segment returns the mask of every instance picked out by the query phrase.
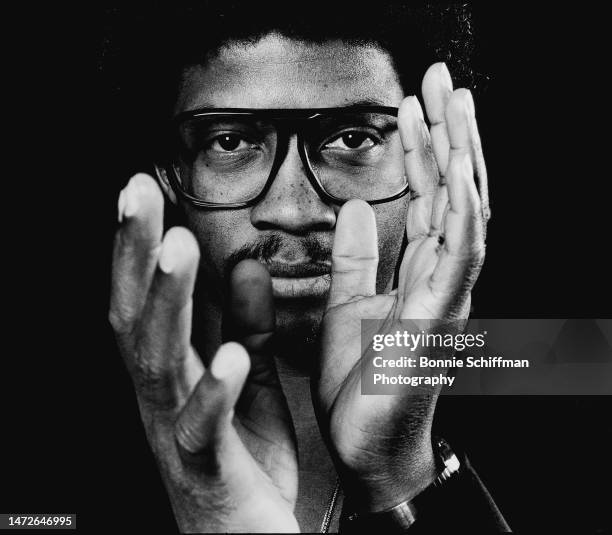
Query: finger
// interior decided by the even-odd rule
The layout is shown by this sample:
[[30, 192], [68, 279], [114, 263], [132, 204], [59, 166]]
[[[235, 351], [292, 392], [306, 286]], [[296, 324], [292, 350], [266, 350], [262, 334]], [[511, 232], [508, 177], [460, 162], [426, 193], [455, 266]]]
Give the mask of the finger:
[[448, 189], [446, 183], [440, 186], [434, 198], [432, 212], [430, 235], [433, 236], [440, 236], [443, 232], [443, 227], [442, 229], [445, 214], [448, 208]]
[[207, 370], [200, 380], [178, 418], [175, 425], [175, 436], [182, 459], [189, 463], [200, 461], [219, 448], [230, 427], [233, 410], [249, 372], [250, 362], [247, 352], [239, 343], [229, 342], [220, 347]]
[[450, 154], [467, 152], [471, 156], [478, 183], [478, 189], [480, 196], [484, 222], [488, 221], [490, 214], [487, 175], [483, 153], [475, 116], [474, 102], [470, 91], [466, 89], [458, 89], [452, 95], [447, 106], [446, 115], [450, 144]]
[[[162, 244], [158, 266], [144, 311], [140, 328], [138, 349], [135, 353], [134, 371], [133, 375], [140, 392], [147, 395], [157, 403], [167, 405], [174, 405], [184, 400], [178, 398], [187, 394], [199, 379], [202, 372], [202, 366], [191, 347], [192, 296], [199, 260], [199, 249], [195, 238], [186, 228], [174, 227], [167, 232]], [[185, 387], [181, 390], [181, 384]]]
[[376, 295], [376, 276], [378, 261], [378, 250], [376, 222], [373, 210], [365, 201], [357, 200], [351, 200], [343, 205], [338, 216], [332, 251], [332, 276], [327, 306], [327, 310], [332, 307], [352, 301], [355, 297]]
[[430, 230], [432, 211], [432, 204], [438, 187], [439, 175], [428, 132], [424, 121], [422, 109], [416, 97], [411, 96], [404, 99], [399, 109], [398, 116], [398, 126], [404, 152], [404, 162], [412, 197], [408, 207], [407, 220], [407, 237], [409, 242], [423, 236], [427, 236]]
[[273, 331], [275, 326], [275, 319], [271, 278], [268, 271], [262, 264], [255, 260], [243, 260], [233, 269], [230, 279], [230, 309], [235, 327], [241, 334], [264, 334]]
[[277, 383], [277, 377], [274, 371], [274, 364], [270, 350], [270, 341], [275, 328], [275, 313], [271, 278], [267, 269], [258, 261], [250, 259], [241, 262], [233, 269], [230, 279], [229, 306], [229, 312], [224, 319], [224, 334], [227, 339], [239, 341], [246, 349], [251, 358], [251, 374], [256, 382]]
[[449, 100], [445, 113], [450, 145], [450, 158], [457, 155], [467, 154], [471, 156], [472, 141], [470, 123], [473, 117], [473, 100], [470, 91], [464, 88], [461, 88], [454, 91]]
[[[398, 286], [399, 306], [401, 311], [405, 295], [409, 295], [413, 287], [417, 286], [426, 278], [430, 277], [438, 260], [436, 252], [437, 246], [437, 239], [433, 238], [429, 238], [421, 241], [409, 243], [404, 252], [400, 268], [399, 280], [404, 282], [402, 286]], [[410, 275], [407, 273], [410, 269]]]
[[444, 223], [444, 241], [440, 248], [439, 257], [431, 279], [432, 288], [440, 295], [446, 295], [450, 302], [462, 308], [466, 297], [471, 290], [484, 260], [484, 242], [482, 230], [480, 199], [474, 181], [473, 170], [470, 154], [455, 154], [449, 162], [447, 181], [449, 196], [449, 204]]
[[448, 194], [445, 183], [445, 177], [449, 159], [450, 143], [447, 128], [445, 112], [453, 90], [452, 78], [445, 64], [441, 62], [433, 65], [429, 68], [424, 77], [422, 87], [423, 98], [428, 119], [430, 123], [430, 136], [440, 176], [440, 185], [433, 201], [430, 235], [440, 235], [442, 231], [441, 226], [448, 199]]
[[477, 180], [477, 186], [480, 198], [485, 233], [486, 235], [486, 224], [490, 218], [490, 210], [488, 184], [488, 179], [485, 161], [475, 113], [475, 106], [470, 92], [470, 110], [471, 114], [469, 123], [471, 139], [471, 154]]
[[122, 224], [116, 235], [113, 254], [111, 297], [109, 319], [121, 343], [128, 343], [129, 336], [142, 312], [157, 263], [163, 228], [163, 196], [158, 186], [150, 176], [143, 174], [134, 175], [119, 196], [119, 219]]
[[444, 178], [448, 163], [450, 146], [446, 122], [445, 112], [448, 102], [453, 91], [453, 84], [449, 71], [444, 63], [440, 62], [433, 65], [428, 69], [424, 77], [422, 85], [422, 93], [426, 111], [430, 124], [430, 134], [433, 148], [440, 175]]

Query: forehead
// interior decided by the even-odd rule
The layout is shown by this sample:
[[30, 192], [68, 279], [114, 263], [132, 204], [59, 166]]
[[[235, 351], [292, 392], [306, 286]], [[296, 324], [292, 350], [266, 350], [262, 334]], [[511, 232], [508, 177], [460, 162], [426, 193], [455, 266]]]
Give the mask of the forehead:
[[370, 102], [390, 106], [398, 106], [403, 96], [397, 74], [387, 53], [373, 46], [348, 44], [340, 41], [333, 41], [321, 43], [307, 43], [293, 40], [276, 35], [269, 35], [252, 44], [233, 43], [222, 48], [218, 54], [203, 65], [192, 66], [184, 71], [176, 106], [175, 113], [203, 107], [294, 108], [311, 108], [344, 106], [359, 102]]

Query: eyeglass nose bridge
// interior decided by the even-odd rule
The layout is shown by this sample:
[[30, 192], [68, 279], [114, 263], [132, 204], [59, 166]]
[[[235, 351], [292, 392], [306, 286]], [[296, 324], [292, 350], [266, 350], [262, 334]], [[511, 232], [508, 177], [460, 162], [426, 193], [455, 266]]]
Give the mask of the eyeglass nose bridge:
[[339, 205], [345, 204], [346, 200], [333, 196], [326, 191], [316, 174], [311, 163], [306, 146], [306, 137], [304, 133], [309, 119], [317, 118], [318, 113], [312, 116], [298, 119], [294, 118], [284, 121], [275, 121], [277, 129], [277, 143], [276, 152], [272, 167], [268, 178], [262, 190], [248, 205], [255, 205], [264, 198], [276, 179], [279, 171], [287, 156], [289, 149], [291, 135], [295, 132], [297, 139], [297, 145], [298, 153], [302, 162], [307, 178], [315, 191], [324, 202]]
[[[183, 187], [179, 178], [180, 174], [175, 164], [165, 165], [170, 184], [176, 193], [197, 207], [208, 209], [240, 209], [255, 205], [262, 200], [270, 189], [288, 153], [291, 135], [295, 133], [297, 137], [297, 147], [307, 178], [321, 199], [325, 202], [341, 206], [350, 199], [337, 197], [327, 192], [315, 171], [307, 150], [307, 144], [305, 132], [309, 123], [323, 115], [322, 111], [329, 112], [329, 109], [316, 110], [312, 109], [306, 114], [301, 110], [271, 110], [275, 114], [268, 115], [268, 119], [275, 125], [277, 132], [277, 145], [275, 155], [269, 175], [260, 193], [251, 200], [231, 203], [219, 203], [204, 201], [188, 193]], [[408, 180], [404, 174], [403, 178], [405, 185], [399, 191], [388, 197], [372, 200], [363, 199], [370, 205], [390, 202], [405, 196], [410, 190]], [[377, 106], [366, 106], [366, 111], [379, 111], [397, 116], [397, 109]], [[234, 109], [232, 114], [244, 114], [259, 110], [250, 110]], [[198, 116], [193, 112], [189, 112], [183, 115]], [[177, 116], [174, 122], [180, 122], [181, 116]], [[218, 113], [227, 113], [229, 110], [219, 110]], [[352, 107], [356, 110], [362, 107]], [[280, 111], [284, 113], [276, 115]]]

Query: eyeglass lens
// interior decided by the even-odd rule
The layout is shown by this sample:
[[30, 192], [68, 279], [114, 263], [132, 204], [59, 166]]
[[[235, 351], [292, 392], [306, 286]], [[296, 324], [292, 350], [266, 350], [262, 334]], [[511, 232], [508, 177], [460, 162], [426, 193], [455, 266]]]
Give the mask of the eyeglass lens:
[[[248, 202], [261, 193], [271, 175], [277, 150], [280, 145], [278, 121], [264, 120], [251, 116], [214, 115], [195, 117], [184, 122], [179, 128], [182, 150], [176, 168], [181, 183], [188, 193], [204, 201], [218, 203]], [[310, 168], [327, 194], [342, 199], [360, 198], [366, 200], [377, 200], [393, 196], [405, 186], [403, 167], [403, 151], [395, 117], [381, 113], [356, 112], [319, 116], [308, 120], [302, 132]]]

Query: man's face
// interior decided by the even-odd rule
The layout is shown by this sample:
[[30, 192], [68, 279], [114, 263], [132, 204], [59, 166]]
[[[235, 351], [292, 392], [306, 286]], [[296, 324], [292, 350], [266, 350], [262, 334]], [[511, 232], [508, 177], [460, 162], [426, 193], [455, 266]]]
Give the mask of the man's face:
[[[296, 136], [292, 136], [286, 156], [270, 189], [256, 205], [244, 209], [207, 210], [185, 205], [188, 224], [197, 237], [201, 249], [203, 284], [213, 288], [224, 288], [228, 269], [239, 258], [253, 256], [265, 259], [271, 271], [278, 327], [281, 332], [311, 334], [320, 322], [330, 281], [329, 272], [335, 224], [340, 207], [324, 201], [309, 182], [297, 149]], [[358, 102], [369, 101], [388, 106], [399, 106], [403, 93], [389, 56], [378, 48], [333, 42], [319, 44], [305, 43], [269, 34], [254, 44], [235, 43], [227, 46], [204, 65], [191, 67], [185, 70], [175, 109], [177, 113], [204, 107], [227, 108], [320, 108], [348, 106]], [[390, 289], [403, 237], [408, 195], [398, 200], [374, 206], [378, 231], [380, 260], [377, 279], [378, 292]]]

